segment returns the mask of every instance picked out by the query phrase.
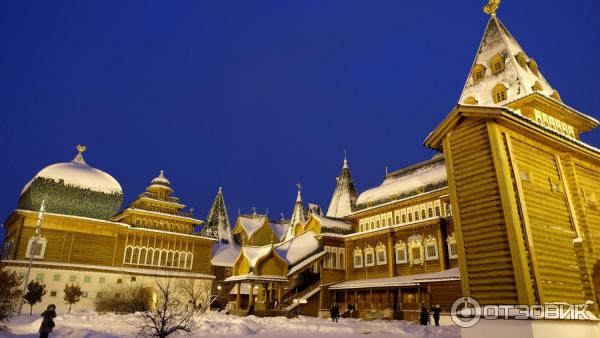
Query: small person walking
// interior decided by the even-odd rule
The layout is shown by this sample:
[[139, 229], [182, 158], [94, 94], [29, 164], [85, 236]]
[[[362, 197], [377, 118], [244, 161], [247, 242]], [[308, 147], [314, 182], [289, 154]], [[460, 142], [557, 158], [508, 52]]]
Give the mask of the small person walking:
[[428, 325], [429, 323], [429, 313], [425, 304], [426, 303], [422, 303], [422, 305], [419, 317], [421, 326], [422, 325]]
[[440, 323], [440, 315], [441, 309], [439, 304], [436, 304], [432, 309], [435, 326], [440, 326], [439, 321]]
[[47, 308], [41, 315], [43, 318], [39, 331], [40, 335], [40, 338], [48, 338], [50, 333], [52, 332], [55, 325], [54, 320], [53, 320], [56, 316], [56, 307], [54, 304], [50, 304]]

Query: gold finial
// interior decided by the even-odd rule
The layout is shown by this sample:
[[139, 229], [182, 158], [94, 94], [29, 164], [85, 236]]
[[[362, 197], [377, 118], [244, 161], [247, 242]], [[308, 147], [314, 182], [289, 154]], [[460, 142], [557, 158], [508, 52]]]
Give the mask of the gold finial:
[[86, 151], [87, 147], [83, 145], [79, 144], [76, 147], [78, 152], [81, 154]]
[[488, 0], [488, 4], [487, 5], [483, 7], [483, 11], [487, 14], [491, 15], [492, 16], [496, 16], [496, 13], [500, 4], [500, 0]]

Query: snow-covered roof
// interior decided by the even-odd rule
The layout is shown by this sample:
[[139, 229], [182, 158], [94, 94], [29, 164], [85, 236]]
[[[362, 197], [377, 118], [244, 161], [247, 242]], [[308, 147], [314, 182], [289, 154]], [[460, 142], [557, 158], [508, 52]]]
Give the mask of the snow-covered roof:
[[290, 240], [288, 240], [275, 246], [275, 250], [280, 257], [287, 261], [288, 265], [292, 266], [300, 262], [302, 259], [307, 257], [319, 249], [319, 242], [316, 237], [316, 234], [312, 231], [308, 231], [297, 236]]
[[159, 185], [170, 186], [170, 182], [164, 175], [164, 171], [162, 170], [160, 170], [159, 176], [158, 176], [151, 181], [151, 184], [154, 185]]
[[247, 259], [251, 269], [255, 267], [259, 259], [267, 255], [271, 251], [272, 247], [270, 244], [265, 246], [246, 246], [242, 247], [242, 251], [244, 255]]
[[[465, 98], [472, 97], [478, 101], [478, 105], [505, 105], [505, 100], [495, 104], [492, 93], [493, 88], [500, 83], [506, 86], [508, 90], [508, 99], [522, 97], [536, 91], [546, 96], [550, 97], [554, 91], [539, 70], [535, 73], [528, 65], [531, 61], [519, 44], [496, 16], [492, 16], [487, 25], [472, 67], [478, 64], [482, 65], [486, 68], [484, 78], [476, 81], [471, 75], [472, 69], [469, 74], [459, 102], [464, 103]], [[492, 74], [492, 60], [496, 55], [502, 55], [505, 69], [497, 74]], [[516, 57], [522, 53], [525, 63], [521, 66]], [[542, 88], [533, 89], [537, 81]]]
[[354, 232], [354, 226], [350, 223], [345, 222], [341, 219], [336, 219], [328, 217], [312, 214], [311, 216], [320, 221], [321, 227], [321, 232], [330, 232], [346, 234]]
[[114, 193], [122, 194], [122, 189], [119, 183], [110, 175], [105, 172], [94, 168], [90, 166], [84, 161], [82, 156], [79, 154], [70, 162], [53, 164], [46, 167], [36, 174], [24, 187], [21, 192], [21, 195], [29, 188], [35, 179], [39, 177], [44, 178], [51, 179], [57, 182], [62, 180], [65, 185], [111, 194]]
[[346, 281], [329, 286], [329, 290], [357, 289], [358, 288], [377, 288], [384, 287], [407, 286], [414, 286], [422, 284], [420, 283], [446, 281], [455, 281], [460, 280], [459, 268], [452, 268], [443, 271], [421, 274], [411, 275], [407, 275], [384, 278], [363, 279]]
[[263, 226], [266, 220], [266, 216], [248, 216], [243, 215], [239, 216], [239, 221], [242, 227], [246, 233], [248, 237], [250, 237], [262, 226]]
[[251, 272], [251, 273], [245, 275], [241, 275], [231, 276], [225, 279], [226, 282], [241, 281], [253, 280], [264, 281], [279, 281], [286, 282], [288, 281], [287, 277], [274, 275], [256, 275]]
[[331, 200], [326, 214], [328, 217], [341, 218], [350, 214], [354, 211], [357, 200], [357, 195], [355, 186], [350, 173], [347, 159], [345, 157], [341, 174], [336, 179], [336, 187]]
[[384, 200], [393, 199], [417, 190], [418, 188], [430, 185], [440, 184], [447, 181], [447, 176], [445, 164], [443, 157], [437, 158], [425, 162], [387, 175], [382, 184], [376, 187], [367, 190], [360, 194], [356, 204], [366, 204], [370, 202], [375, 202]]
[[236, 259], [239, 255], [241, 248], [234, 243], [222, 243], [220, 242], [213, 245], [211, 264], [215, 266], [220, 266], [233, 267]]
[[290, 223], [271, 223], [269, 224], [272, 230], [275, 235], [280, 241], [283, 240], [286, 235], [287, 232], [290, 225]]

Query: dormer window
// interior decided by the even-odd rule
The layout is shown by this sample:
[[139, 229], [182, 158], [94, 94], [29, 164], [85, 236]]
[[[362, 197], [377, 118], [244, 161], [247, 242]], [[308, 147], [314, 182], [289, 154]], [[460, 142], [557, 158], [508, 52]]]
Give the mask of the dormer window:
[[532, 87], [533, 90], [536, 91], [542, 91], [543, 89], [543, 88], [540, 82], [538, 81], [536, 81], [534, 85]]
[[497, 56], [493, 57], [490, 63], [491, 65], [491, 70], [494, 75], [496, 75], [503, 71], [505, 68], [505, 63], [504, 58], [500, 55], [495, 55]]
[[471, 96], [469, 97], [467, 97], [463, 102], [466, 104], [472, 105], [476, 105], [478, 104], [478, 100]]
[[559, 91], [553, 90], [552, 95], [551, 93], [551, 98], [552, 98], [560, 102], [562, 101], [560, 96], [558, 92]]
[[527, 63], [525, 54], [523, 52], [519, 52], [515, 57], [518, 63], [521, 67], [525, 68], [527, 67]]
[[538, 75], [538, 66], [535, 60], [531, 59], [528, 64], [531, 71], [536, 75]]
[[507, 93], [507, 88], [504, 84], [499, 84], [494, 87], [494, 88], [492, 92], [494, 103], [498, 103], [504, 101], [508, 98]]
[[480, 81], [484, 79], [485, 75], [485, 70], [486, 70], [485, 66], [481, 65], [482, 64], [478, 64], [474, 66], [472, 72], [472, 78], [474, 83], [478, 83]]

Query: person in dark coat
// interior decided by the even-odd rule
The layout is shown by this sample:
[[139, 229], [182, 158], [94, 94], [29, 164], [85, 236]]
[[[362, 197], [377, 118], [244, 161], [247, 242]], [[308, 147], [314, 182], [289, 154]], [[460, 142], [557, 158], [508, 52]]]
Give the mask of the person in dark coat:
[[421, 309], [419, 317], [421, 326], [422, 325], [428, 325], [429, 323], [429, 313], [425, 304], [426, 303], [423, 303]]
[[436, 304], [432, 309], [435, 326], [440, 326], [439, 322], [440, 320], [440, 315], [441, 309], [439, 304]]
[[56, 307], [54, 304], [50, 304], [47, 308], [41, 315], [43, 318], [39, 331], [40, 335], [40, 338], [48, 338], [50, 333], [52, 332], [55, 325], [54, 320], [53, 320], [56, 316]]

